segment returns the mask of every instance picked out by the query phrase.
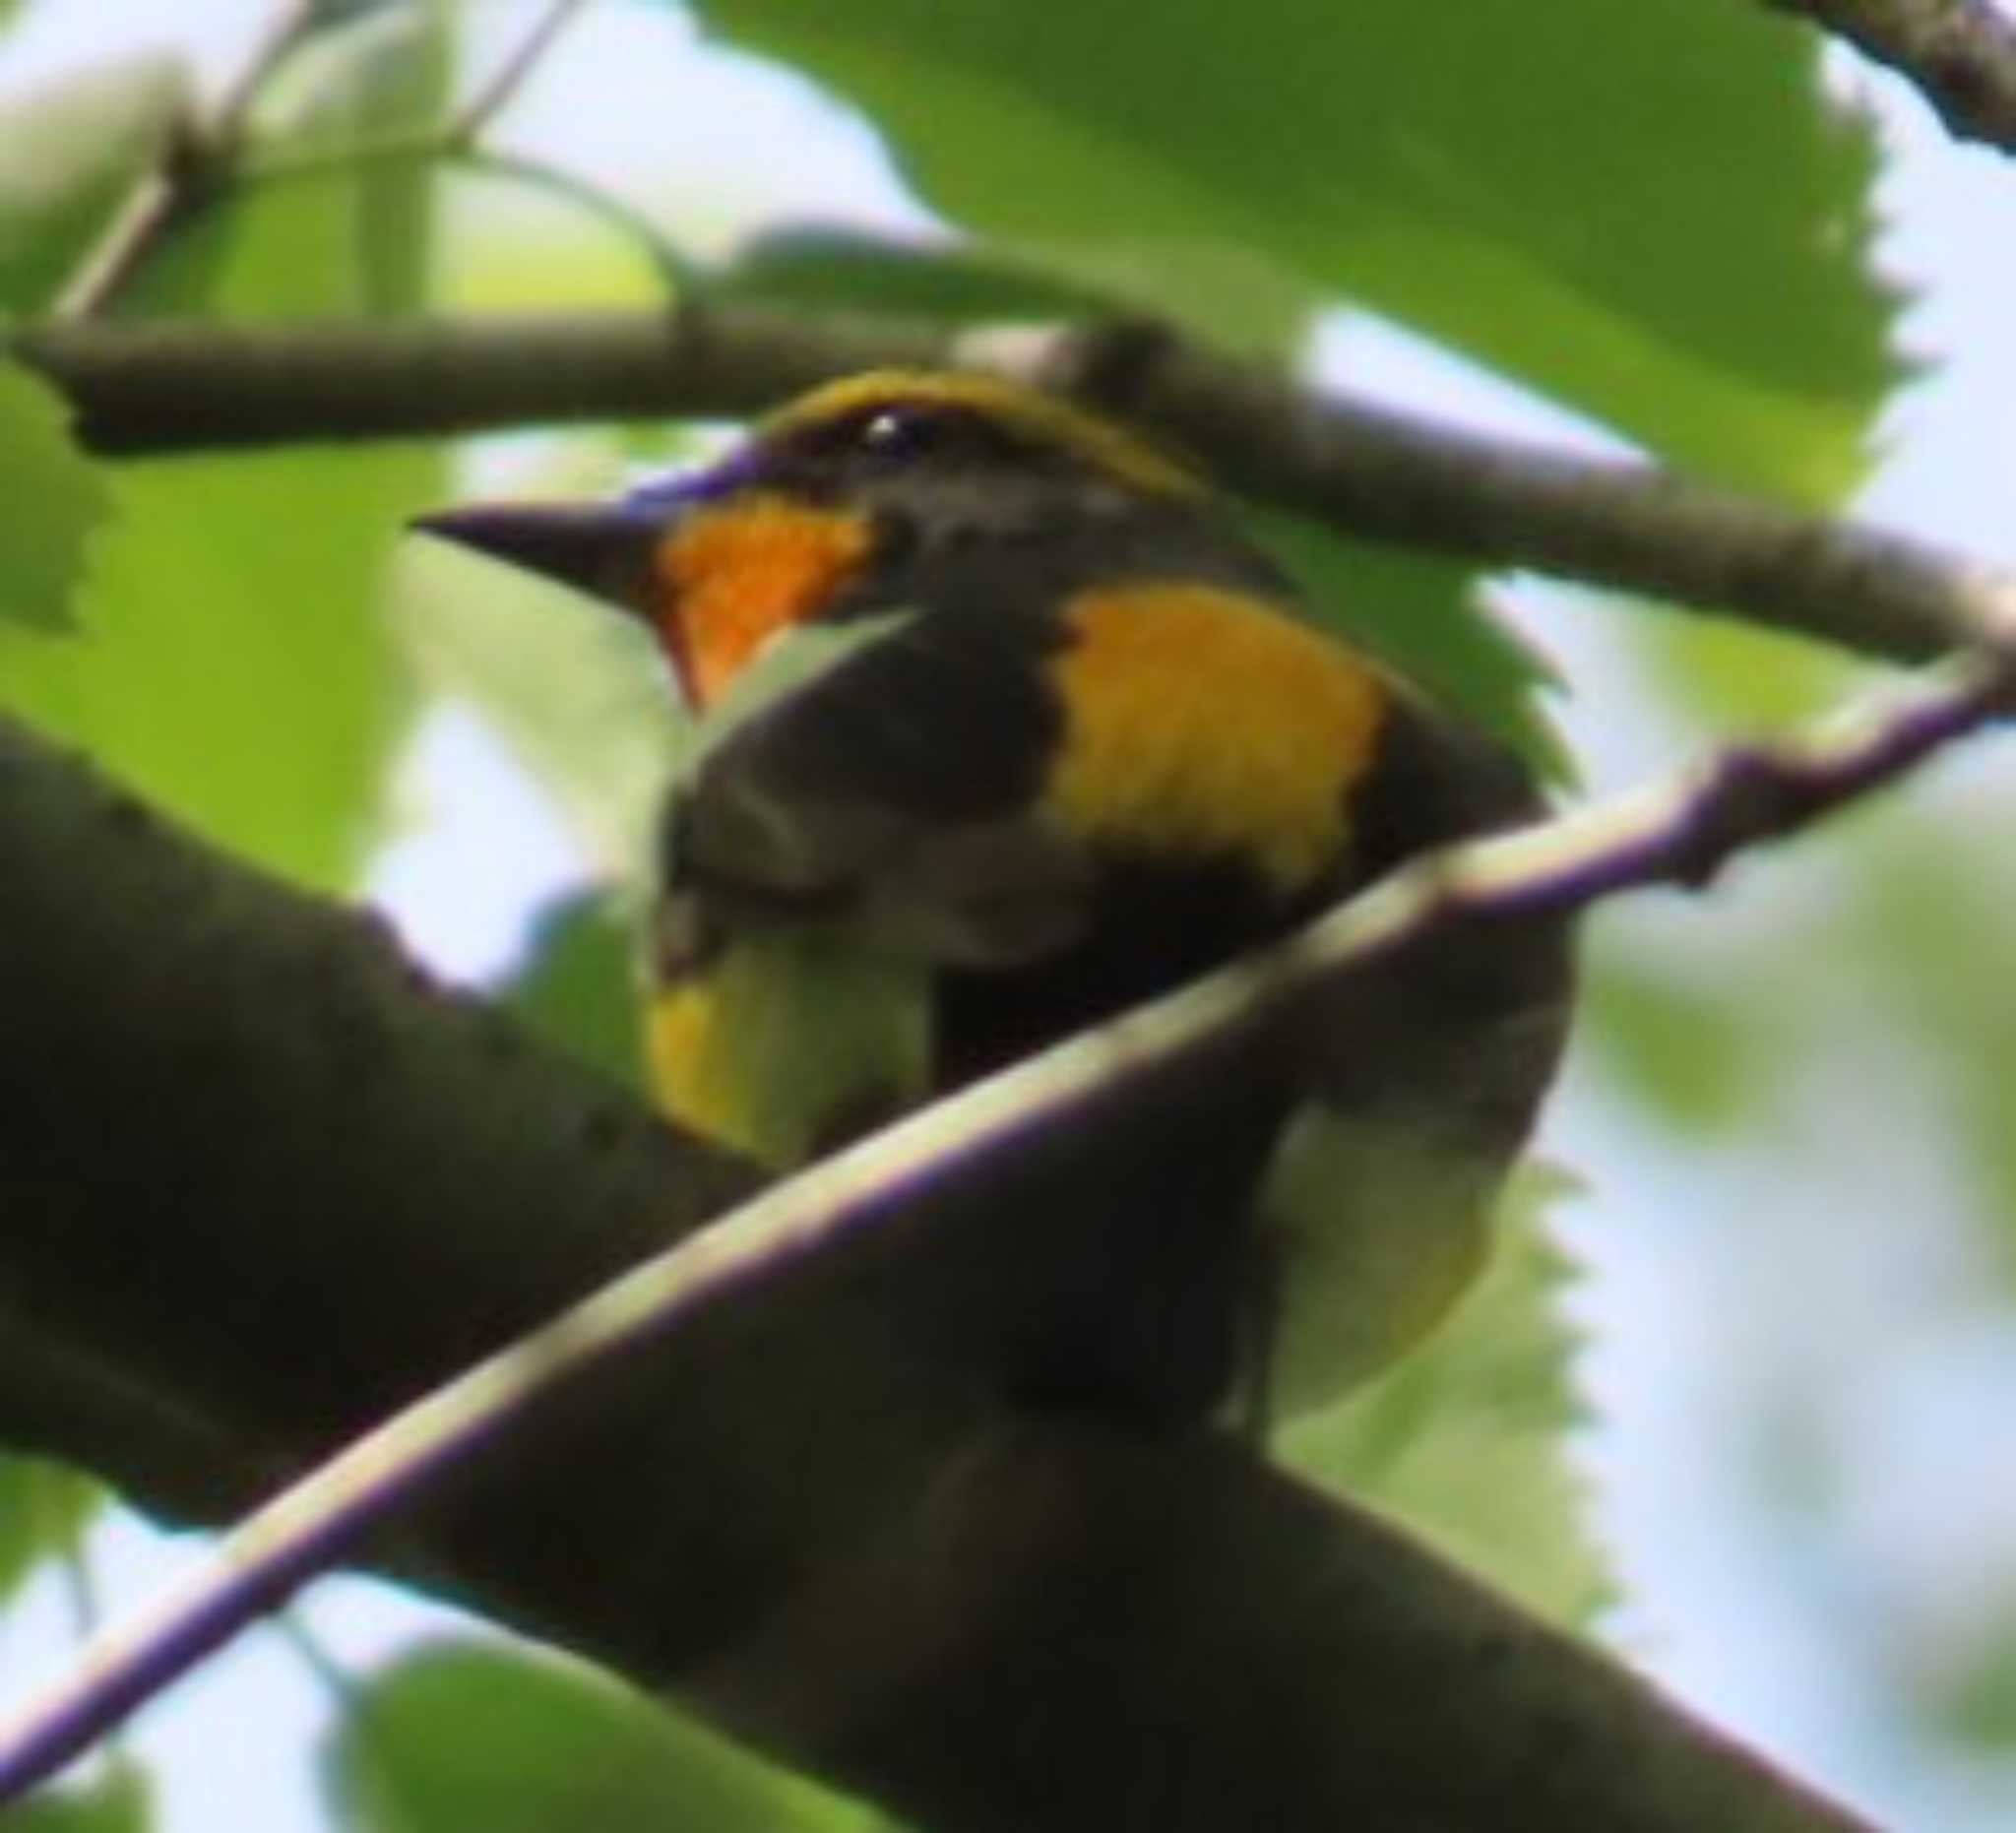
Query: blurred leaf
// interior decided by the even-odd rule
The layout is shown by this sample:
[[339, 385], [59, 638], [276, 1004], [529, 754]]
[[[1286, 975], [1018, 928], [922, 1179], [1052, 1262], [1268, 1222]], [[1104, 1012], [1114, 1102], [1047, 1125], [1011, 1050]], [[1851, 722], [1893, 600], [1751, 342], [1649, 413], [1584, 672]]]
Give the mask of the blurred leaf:
[[9, 1598], [45, 1558], [75, 1553], [85, 1531], [106, 1498], [98, 1484], [69, 1467], [38, 1458], [0, 1453], [0, 1603]]
[[26, 1801], [8, 1807], [0, 1821], [7, 1833], [146, 1833], [155, 1823], [151, 1789], [144, 1773], [123, 1762], [85, 1785], [43, 1789]]
[[539, 1035], [619, 1083], [642, 1091], [644, 1056], [634, 928], [619, 895], [591, 889], [553, 902], [535, 918], [525, 965], [495, 991], [495, 996]]
[[155, 163], [189, 99], [189, 78], [179, 57], [151, 53], [97, 66], [30, 91], [0, 112], [0, 143], [7, 151], [0, 168], [0, 310], [24, 317], [53, 302], [143, 173]]
[[[423, 136], [448, 118], [453, 72], [449, 8], [435, 0], [372, 9], [311, 36], [262, 95], [256, 122], [263, 147], [296, 157], [320, 148], [333, 153], [402, 134]], [[437, 161], [418, 151], [404, 158], [365, 158], [346, 176], [354, 185], [355, 235], [366, 309], [395, 311], [416, 304], [424, 294], [429, 259], [428, 230]]]
[[[1700, 1135], [1721, 1131], [1758, 1116], [1763, 1103], [1760, 1022], [1763, 1017], [1754, 987], [1739, 995], [1734, 984], [1691, 984], [1685, 971], [1668, 972], [1640, 951], [1599, 944], [1591, 950], [1584, 1001], [1584, 1036], [1601, 1056], [1605, 1071], [1669, 1123]], [[1734, 980], [1747, 985], [1755, 977], [1736, 975]]]
[[1946, 1684], [1936, 1704], [1940, 1722], [1949, 1735], [1984, 1755], [2016, 1756], [2016, 1622], [2010, 1622], [1999, 1637], [1992, 1640], [1965, 1670]]
[[[112, 479], [121, 517], [96, 545], [79, 639], [57, 646], [0, 628], [0, 703], [82, 744], [109, 769], [220, 843], [302, 881], [345, 887], [376, 821], [387, 759], [400, 726], [404, 684], [384, 630], [382, 597], [391, 542], [409, 513], [442, 494], [442, 461], [429, 450], [379, 446], [196, 457], [122, 466]], [[187, 221], [116, 302], [121, 314], [264, 319], [400, 310], [415, 306], [424, 249], [391, 260], [366, 224], [383, 222], [380, 185], [413, 176], [334, 173], [246, 193]], [[423, 234], [417, 203], [405, 217], [407, 236]]]
[[404, 1657], [362, 1689], [322, 1754], [337, 1825], [350, 1833], [555, 1833], [556, 1829], [688, 1828], [719, 1833], [856, 1833], [881, 1823], [868, 1811], [748, 1756], [723, 1738], [586, 1670], [492, 1645], [439, 1642]]
[[1462, 709], [1517, 748], [1545, 778], [1558, 783], [1573, 781], [1573, 767], [1561, 740], [1537, 704], [1536, 690], [1555, 680], [1550, 667], [1479, 601], [1477, 569], [1465, 563], [1418, 551], [1354, 539], [1314, 521], [1249, 505], [1245, 515], [1261, 540], [1307, 589], [1310, 609], [1319, 622], [1371, 653], [1447, 704]]
[[598, 193], [592, 180], [552, 179], [536, 171], [462, 168], [445, 171], [442, 181], [448, 205], [442, 225], [438, 287], [442, 310], [469, 311], [662, 308], [670, 278], [692, 264], [656, 226], [649, 245], [634, 227], [587, 205], [585, 196]]
[[1636, 664], [1652, 690], [1685, 717], [1715, 728], [1749, 732], [1782, 729], [1814, 718], [1877, 676], [1877, 668], [1805, 637], [1770, 631], [1752, 624], [1653, 603], [1636, 604], [1627, 633]]
[[88, 538], [111, 510], [111, 498], [101, 473], [76, 446], [70, 432], [70, 407], [45, 381], [13, 363], [0, 361], [0, 548], [8, 557], [0, 582], [0, 625], [12, 622], [48, 633], [74, 626], [73, 600], [83, 574]]
[[416, 454], [334, 455], [304, 451], [128, 466], [115, 478], [122, 518], [98, 547], [80, 638], [58, 645], [0, 630], [0, 703], [82, 744], [104, 766], [219, 842], [297, 879], [334, 888], [346, 885], [376, 814], [380, 780], [397, 727], [398, 687], [377, 624], [381, 559], [387, 533], [425, 491], [433, 462]]
[[1041, 269], [962, 245], [900, 241], [836, 225], [786, 227], [751, 240], [728, 266], [706, 284], [711, 297], [760, 300], [809, 310], [864, 310], [957, 321], [1113, 316], [1127, 309], [1125, 301]]
[[698, 10], [725, 35], [804, 69], [870, 113], [930, 201], [1013, 260], [1111, 291], [1248, 348], [1277, 347], [1283, 322], [1324, 301], [1354, 299], [1543, 389], [1668, 456], [1730, 478], [1830, 499], [1860, 474], [1870, 414], [1898, 371], [1885, 344], [1897, 304], [1868, 275], [1874, 134], [1822, 101], [1816, 38], [1756, 9], [1655, 0], [1420, 7], [1416, 0], [1275, 0], [1257, 7], [1175, 0], [1147, 15], [1113, 0], [1046, 11], [1039, 32], [1018, 0], [839, 0], [813, 9], [786, 0], [704, 0]]
[[411, 0], [310, 0], [307, 10], [308, 22], [315, 27], [341, 27], [409, 5]]
[[1493, 1263], [1437, 1336], [1367, 1389], [1339, 1406], [1293, 1424], [1282, 1436], [1288, 1461], [1317, 1480], [1385, 1508], [1528, 1605], [1560, 1621], [1584, 1622], [1615, 1594], [1607, 1569], [1583, 1521], [1583, 1483], [1572, 1467], [1566, 1439], [1585, 1415], [1571, 1380], [1575, 1337], [1559, 1317], [1559, 1294], [1574, 1270], [1544, 1230], [1544, 1211], [1576, 1187], [1557, 1169], [1524, 1167], [1502, 1204]]
[[260, 92], [253, 126], [263, 144], [321, 145], [339, 149], [368, 137], [424, 130], [446, 119], [451, 72], [447, 60], [449, 8], [438, 0], [385, 0], [381, 5], [318, 6], [316, 25]]
[[1886, 1012], [1897, 1036], [1914, 1043], [1920, 1073], [1934, 1080], [1937, 1109], [1950, 1117], [1956, 1169], [1976, 1188], [1981, 1219], [1995, 1231], [2006, 1291], [2016, 1290], [2016, 1001], [2005, 995], [2016, 979], [2016, 938], [2009, 916], [2016, 903], [2016, 858], [2000, 844], [1994, 823], [2006, 819], [2008, 795], [1984, 794], [1969, 815], [1943, 820], [1914, 819], [1910, 805], [1871, 811], [1864, 829], [1854, 897], [1843, 902], [1846, 932], [1836, 944], [1863, 964], [1862, 996]]
[[[367, 306], [395, 313], [422, 301], [428, 282], [434, 170], [432, 163], [377, 160], [358, 168], [358, 238]], [[398, 14], [400, 30], [357, 70], [352, 92], [343, 99], [360, 137], [386, 132], [399, 121], [434, 126], [447, 117], [453, 72], [447, 8], [440, 4], [420, 4]]]

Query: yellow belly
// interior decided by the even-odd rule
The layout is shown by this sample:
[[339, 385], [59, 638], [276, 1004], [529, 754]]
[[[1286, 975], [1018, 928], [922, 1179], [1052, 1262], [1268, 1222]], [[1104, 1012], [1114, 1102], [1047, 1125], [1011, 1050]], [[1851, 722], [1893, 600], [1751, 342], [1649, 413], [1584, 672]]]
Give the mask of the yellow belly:
[[802, 927], [738, 937], [700, 973], [659, 989], [652, 1001], [647, 1038], [652, 1082], [661, 1108], [682, 1123], [778, 1169], [796, 1166], [928, 1096], [930, 1046], [927, 984], [917, 966], [863, 951], [849, 934]]

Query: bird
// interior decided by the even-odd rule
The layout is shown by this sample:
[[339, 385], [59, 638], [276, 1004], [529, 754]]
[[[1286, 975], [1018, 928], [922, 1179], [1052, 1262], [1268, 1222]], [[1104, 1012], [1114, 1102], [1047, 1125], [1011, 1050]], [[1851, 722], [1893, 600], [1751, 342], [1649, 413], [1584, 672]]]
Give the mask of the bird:
[[[1508, 745], [1314, 621], [1302, 591], [1250, 537], [1199, 463], [1094, 410], [1009, 379], [952, 370], [877, 370], [830, 381], [771, 411], [721, 459], [597, 501], [470, 503], [416, 519], [422, 531], [617, 606], [650, 629], [695, 730], [690, 754], [663, 801], [649, 952], [649, 1080], [668, 1116], [780, 1171], [1284, 937], [1348, 895], [1429, 849], [1532, 821], [1545, 811], [1534, 775]], [[1574, 987], [1571, 936], [1559, 918], [1468, 925], [1237, 1033], [1086, 1142], [1056, 1142], [1043, 1176], [1012, 1187], [1020, 1210], [971, 1248], [976, 1283], [1015, 1295], [1000, 1380], [1016, 1405], [1082, 1406], [1175, 1422], [1240, 1409], [1262, 1428], [1348, 1395], [1424, 1339], [1485, 1264], [1494, 1201], [1532, 1131], [1563, 1046]]]

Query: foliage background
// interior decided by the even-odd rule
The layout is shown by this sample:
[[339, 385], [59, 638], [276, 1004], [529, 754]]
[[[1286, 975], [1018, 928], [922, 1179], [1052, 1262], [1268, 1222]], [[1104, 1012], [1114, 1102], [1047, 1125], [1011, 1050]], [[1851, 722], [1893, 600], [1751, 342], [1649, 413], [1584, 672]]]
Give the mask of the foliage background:
[[[1978, 549], [2009, 553], [2010, 390], [1993, 249], [2016, 180], [1988, 157], [1951, 150], [1900, 91], [1817, 54], [1812, 36], [1744, 7], [1406, 4], [1206, 6], [1028, 11], [996, 5], [607, 4], [576, 17], [486, 142], [612, 192], [720, 287], [802, 301], [1037, 309], [1087, 297], [1173, 309], [1198, 331], [1391, 397], [1570, 441], [1635, 446], [1744, 486], [1864, 507]], [[1545, 1143], [1585, 1191], [1546, 1205], [1585, 1270], [1573, 1293], [1590, 1419], [1573, 1440], [1620, 1601], [1604, 1628], [1705, 1710], [1900, 1825], [1989, 1828], [2016, 1816], [2016, 1473], [2004, 1423], [2016, 1371], [2016, 1021], [2005, 831], [2016, 776], [2002, 739], [1695, 901], [1642, 898], [1595, 925], [1588, 1020]], [[370, 885], [436, 960], [471, 977], [511, 976], [543, 901], [624, 862], [663, 748], [655, 691], [633, 644], [534, 590], [392, 541], [405, 514], [471, 489], [599, 487], [695, 437], [666, 427], [70, 470], [38, 398], [0, 371], [0, 526], [47, 570], [14, 569], [0, 640], [0, 703], [62, 731], [241, 852], [332, 891]], [[583, 1803], [680, 1806], [710, 1825], [850, 1824], [853, 1810], [764, 1773], [572, 1675], [461, 1645], [402, 1656], [414, 1613], [374, 1587], [333, 1581], [302, 1610], [310, 1637], [275, 1635], [149, 1716], [131, 1749], [171, 1780], [115, 1765], [44, 1825], [138, 1826], [151, 1788], [170, 1824], [412, 1826], [577, 1824]], [[307, 164], [186, 225], [117, 310], [248, 317], [655, 302], [662, 281], [621, 225], [524, 176], [387, 158], [352, 168], [331, 150], [436, 122], [536, 17], [506, 0], [451, 8], [346, 1], [261, 99], [257, 152]], [[1539, 1252], [1513, 1257], [1461, 1354], [1319, 1428], [1326, 1455], [1554, 1609], [1585, 1609], [1600, 1579], [1551, 1462], [1564, 1418], [1555, 1348], [1513, 1288], [1552, 1277]], [[183, 80], [169, 52], [227, 69], [269, 9], [27, 0], [0, 40], [9, 158], [0, 181], [0, 303], [32, 316], [159, 136]], [[1809, 712], [1853, 673], [1802, 646], [1514, 580], [1491, 596], [1568, 683], [1549, 705], [1590, 789], [1620, 784], [1723, 731]], [[124, 1520], [88, 1529], [89, 1585], [41, 1561], [85, 1532], [77, 1484], [14, 1463], [0, 1482], [0, 1580], [20, 1587], [0, 1646], [8, 1690], [30, 1683], [75, 1616], [144, 1587], [164, 1544]], [[1376, 596], [1381, 639], [1499, 720], [1522, 722], [1518, 655], [1455, 603], [1455, 568], [1316, 545], [1307, 557], [1341, 603]], [[609, 927], [585, 916], [539, 928], [527, 1007], [620, 1054]], [[959, 263], [780, 229], [844, 220], [858, 231], [982, 238]], [[77, 611], [89, 640], [56, 640], [70, 542], [108, 507]], [[332, 1801], [307, 1798], [311, 1718]], [[525, 1764], [477, 1798], [501, 1744]]]

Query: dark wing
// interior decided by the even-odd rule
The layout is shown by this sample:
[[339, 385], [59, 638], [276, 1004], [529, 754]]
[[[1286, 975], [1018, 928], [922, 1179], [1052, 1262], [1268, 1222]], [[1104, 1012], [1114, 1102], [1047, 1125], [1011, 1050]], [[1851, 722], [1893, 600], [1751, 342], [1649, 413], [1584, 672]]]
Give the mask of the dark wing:
[[856, 921], [869, 941], [938, 961], [975, 965], [1025, 960], [1068, 942], [1082, 922], [1091, 862], [1033, 819], [1062, 716], [1041, 666], [1055, 635], [1037, 618], [972, 618], [926, 613], [790, 632], [750, 672], [668, 806], [666, 841], [668, 904], [699, 909], [716, 928], [813, 918]]

